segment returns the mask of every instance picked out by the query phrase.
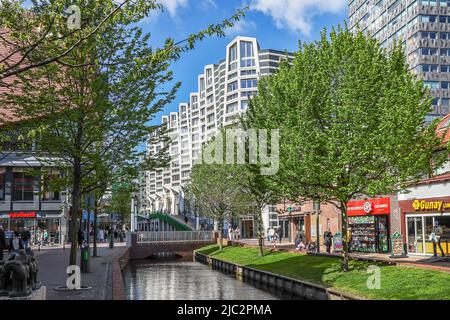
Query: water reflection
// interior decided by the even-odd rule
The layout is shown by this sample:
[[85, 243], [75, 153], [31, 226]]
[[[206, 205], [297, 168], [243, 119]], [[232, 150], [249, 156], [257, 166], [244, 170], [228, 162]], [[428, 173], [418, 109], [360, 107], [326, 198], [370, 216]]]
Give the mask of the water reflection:
[[127, 294], [127, 298], [131, 300], [267, 300], [280, 298], [268, 292], [263, 291], [254, 287], [249, 284], [236, 280], [233, 276], [227, 275], [210, 269], [206, 266], [196, 262], [186, 261], [169, 261], [141, 262], [131, 261], [124, 273], [125, 283]]

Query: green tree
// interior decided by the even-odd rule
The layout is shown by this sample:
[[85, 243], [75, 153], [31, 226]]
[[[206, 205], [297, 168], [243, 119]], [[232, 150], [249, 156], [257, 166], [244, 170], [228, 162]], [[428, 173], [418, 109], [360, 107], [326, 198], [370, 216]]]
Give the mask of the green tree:
[[[137, 168], [145, 154], [137, 148], [156, 128], [147, 124], [162, 107], [173, 100], [180, 85], [167, 86], [174, 76], [169, 69], [170, 63], [178, 59], [183, 52], [193, 49], [196, 42], [207, 36], [224, 36], [224, 29], [240, 18], [242, 11], [238, 11], [233, 17], [178, 42], [168, 38], [163, 48], [153, 49], [150, 45], [150, 35], [143, 32], [137, 23], [156, 8], [153, 1], [134, 1], [128, 9], [117, 13], [108, 28], [86, 40], [64, 57], [64, 63], [47, 64], [16, 75], [17, 79], [13, 85], [16, 90], [3, 96], [3, 105], [22, 119], [30, 119], [27, 124], [28, 137], [36, 141], [38, 158], [45, 159], [52, 158], [52, 164], [66, 171], [65, 175], [59, 179], [61, 187], [66, 186], [71, 190], [72, 213], [71, 220], [71, 242], [70, 265], [76, 264], [78, 219], [82, 196], [100, 189], [113, 180], [105, 177], [108, 171], [123, 166]], [[115, 7], [115, 0], [84, 2], [83, 19], [93, 25], [98, 25], [105, 15]], [[34, 10], [38, 11], [46, 4], [36, 4]], [[153, 161], [148, 159], [151, 167]]]
[[200, 209], [204, 216], [212, 218], [217, 222], [219, 235], [219, 245], [221, 250], [223, 245], [223, 233], [224, 221], [232, 217], [238, 217], [243, 214], [250, 214], [250, 205], [248, 193], [243, 190], [247, 172], [244, 166], [233, 163], [227, 163], [226, 154], [226, 135], [225, 131], [220, 131], [202, 150], [200, 163], [194, 165], [191, 175], [191, 181], [186, 188], [186, 192], [191, 201], [194, 201], [196, 209]]
[[[302, 45], [292, 64], [283, 63], [278, 74], [260, 80], [258, 96], [251, 100], [246, 121], [251, 128], [281, 129], [280, 164], [278, 174], [270, 177], [271, 188], [281, 190], [294, 201], [304, 197], [331, 203], [341, 210], [343, 235], [347, 235], [347, 202], [357, 197], [369, 195], [392, 194], [404, 188], [407, 183], [420, 178], [429, 171], [433, 152], [441, 143], [435, 134], [436, 122], [426, 125], [425, 118], [430, 109], [431, 99], [422, 82], [409, 72], [402, 47], [398, 46], [389, 53], [381, 49], [378, 42], [359, 33], [354, 35], [345, 28], [339, 27], [328, 34], [323, 30], [320, 41]], [[348, 241], [344, 236], [343, 270], [348, 270]], [[441, 159], [436, 159], [432, 165], [439, 165]]]
[[[75, 2], [64, 0], [51, 0], [47, 1], [31, 0], [31, 7], [26, 6], [26, 0], [2, 0], [0, 4], [0, 48], [8, 48], [5, 54], [0, 56], [0, 87], [7, 87], [13, 77], [26, 71], [53, 63], [66, 64], [65, 57], [82, 44], [109, 27], [110, 25], [115, 23], [112, 19], [123, 10], [132, 10], [136, 2], [129, 4], [130, 0], [124, 0], [109, 7], [110, 11], [102, 10], [101, 14], [105, 15], [95, 21], [82, 18], [86, 1]], [[66, 12], [72, 4], [79, 4], [81, 12], [80, 28], [68, 29], [66, 26], [72, 12]], [[148, 1], [155, 8], [162, 7], [153, 1]]]

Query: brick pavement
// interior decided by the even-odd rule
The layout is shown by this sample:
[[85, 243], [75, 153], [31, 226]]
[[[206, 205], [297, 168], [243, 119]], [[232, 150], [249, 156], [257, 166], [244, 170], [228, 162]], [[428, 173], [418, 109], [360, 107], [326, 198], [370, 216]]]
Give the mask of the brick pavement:
[[[60, 286], [65, 286], [67, 277], [66, 271], [69, 261], [69, 249], [64, 250], [60, 248], [44, 249], [38, 252], [34, 251], [39, 264], [39, 279], [43, 285], [47, 286], [47, 300], [109, 300], [113, 299], [113, 271], [114, 261], [124, 254], [126, 248], [124, 244], [117, 244], [113, 250], [103, 245], [98, 248], [98, 257], [90, 257], [90, 272], [81, 274], [81, 286], [91, 286], [93, 290], [82, 290], [77, 292], [63, 291], [57, 291], [53, 289]], [[78, 250], [78, 260], [81, 258]]]

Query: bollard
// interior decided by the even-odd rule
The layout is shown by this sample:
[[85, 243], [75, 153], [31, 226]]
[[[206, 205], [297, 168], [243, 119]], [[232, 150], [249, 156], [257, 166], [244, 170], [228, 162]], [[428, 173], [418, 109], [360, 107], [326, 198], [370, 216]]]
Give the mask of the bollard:
[[112, 250], [114, 247], [114, 236], [112, 233], [110, 236], [109, 242], [109, 246]]
[[86, 273], [88, 272], [89, 256], [89, 246], [88, 244], [84, 244], [81, 250], [80, 263], [80, 268], [81, 272]]

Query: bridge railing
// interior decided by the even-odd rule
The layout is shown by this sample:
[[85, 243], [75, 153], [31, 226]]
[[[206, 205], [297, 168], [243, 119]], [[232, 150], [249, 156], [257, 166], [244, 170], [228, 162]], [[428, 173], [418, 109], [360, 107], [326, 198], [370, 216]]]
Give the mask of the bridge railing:
[[140, 231], [137, 235], [137, 244], [145, 244], [168, 243], [191, 243], [210, 242], [214, 241], [214, 231], [161, 231], [157, 232], [151, 231]]

